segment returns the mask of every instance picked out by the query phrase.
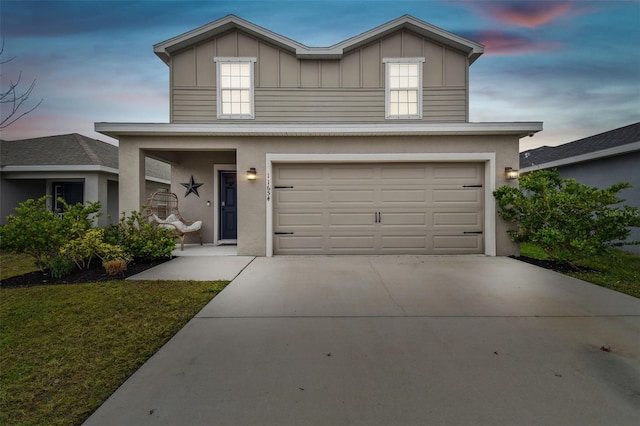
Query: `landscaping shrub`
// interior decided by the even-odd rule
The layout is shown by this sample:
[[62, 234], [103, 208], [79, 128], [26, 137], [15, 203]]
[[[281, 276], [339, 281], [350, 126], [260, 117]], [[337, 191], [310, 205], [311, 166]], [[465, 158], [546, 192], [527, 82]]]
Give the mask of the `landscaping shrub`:
[[104, 229], [98, 228], [93, 228], [88, 230], [78, 237], [67, 242], [60, 250], [61, 254], [67, 256], [76, 264], [79, 269], [89, 269], [92, 260], [96, 257], [102, 261], [103, 267], [108, 262], [116, 260], [125, 264], [131, 260], [131, 256], [127, 254], [121, 246], [111, 244], [104, 242]]
[[37, 267], [43, 270], [48, 268], [53, 258], [58, 255], [61, 247], [70, 239], [76, 238], [92, 226], [93, 218], [99, 216], [100, 203], [77, 204], [71, 207], [61, 200], [65, 205], [65, 211], [61, 216], [47, 208], [47, 195], [36, 200], [32, 199], [27, 200], [16, 207], [15, 214], [7, 216], [7, 223], [0, 228], [0, 245], [2, 249], [14, 253], [24, 253], [33, 257]]
[[141, 213], [133, 211], [128, 217], [124, 212], [118, 224], [110, 227], [105, 232], [105, 241], [110, 244], [119, 245], [123, 248], [125, 252], [134, 258], [148, 260], [166, 257], [170, 257], [172, 252], [175, 247], [175, 239], [171, 234], [170, 230], [163, 228], [155, 227], [150, 223], [146, 219]]
[[533, 243], [539, 246], [550, 258], [570, 263], [574, 260], [606, 252], [613, 246], [640, 243], [625, 241], [630, 233], [629, 227], [640, 226], [640, 214], [637, 208], [629, 206], [615, 205], [624, 201], [616, 195], [621, 191], [632, 186], [627, 183], [617, 183], [605, 189], [600, 189], [581, 184], [572, 179], [562, 179], [556, 170], [541, 170], [524, 175], [520, 179], [520, 187], [502, 186], [493, 193], [497, 201], [498, 213], [502, 218], [510, 222], [518, 223], [518, 229], [508, 231], [513, 241], [521, 243]]
[[127, 267], [127, 263], [123, 260], [110, 260], [103, 264], [107, 274], [110, 276], [121, 275], [126, 271]]
[[47, 268], [52, 278], [58, 279], [70, 275], [74, 270], [76, 266], [73, 261], [65, 256], [61, 255], [58, 255], [52, 258], [51, 258], [47, 265]]

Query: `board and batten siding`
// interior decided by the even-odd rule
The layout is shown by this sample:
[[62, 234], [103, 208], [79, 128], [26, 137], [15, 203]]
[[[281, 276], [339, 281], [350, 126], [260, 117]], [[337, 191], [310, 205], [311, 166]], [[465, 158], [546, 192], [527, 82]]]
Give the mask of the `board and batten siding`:
[[406, 30], [399, 31], [348, 53], [341, 60], [318, 60], [298, 59], [291, 53], [236, 30], [174, 54], [171, 59], [171, 122], [176, 123], [205, 123], [216, 122], [216, 69], [213, 57], [256, 57], [255, 82], [255, 119], [250, 122], [385, 122], [383, 58], [400, 57], [425, 57], [423, 77], [423, 122], [466, 122], [468, 118], [468, 63], [465, 55], [425, 39]]

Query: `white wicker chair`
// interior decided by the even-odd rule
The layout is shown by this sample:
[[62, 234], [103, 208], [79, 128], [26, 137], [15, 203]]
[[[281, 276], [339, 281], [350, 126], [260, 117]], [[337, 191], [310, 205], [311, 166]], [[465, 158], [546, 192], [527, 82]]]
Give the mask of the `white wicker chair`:
[[170, 229], [173, 235], [180, 239], [180, 250], [184, 251], [184, 245], [185, 237], [190, 234], [197, 234], [201, 246], [203, 242], [200, 230], [202, 225], [202, 221], [189, 221], [183, 218], [178, 209], [178, 199], [176, 194], [167, 192], [154, 192], [147, 201], [147, 204], [144, 211], [147, 218], [153, 225], [165, 228]]

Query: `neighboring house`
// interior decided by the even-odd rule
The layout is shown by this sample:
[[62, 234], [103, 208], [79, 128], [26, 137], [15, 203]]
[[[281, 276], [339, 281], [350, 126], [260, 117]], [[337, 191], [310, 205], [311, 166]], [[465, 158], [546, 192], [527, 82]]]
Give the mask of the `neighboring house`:
[[[620, 182], [628, 182], [634, 187], [620, 191], [620, 196], [625, 199], [626, 204], [640, 208], [640, 122], [561, 145], [554, 147], [545, 146], [522, 152], [520, 156], [520, 172], [525, 173], [536, 170], [554, 168], [558, 170], [562, 178], [573, 178], [579, 182], [593, 187], [604, 188]], [[640, 240], [640, 228], [632, 228], [632, 233], [628, 240], [633, 241]], [[623, 246], [629, 252], [640, 253], [640, 246]]]
[[[10, 141], [0, 140], [0, 221], [4, 224], [7, 215], [12, 214], [19, 203], [31, 198], [36, 199], [50, 194], [49, 204], [53, 211], [63, 211], [63, 206], [56, 200], [60, 196], [69, 204], [97, 201], [101, 203], [103, 215], [96, 222], [100, 227], [118, 221], [120, 213], [118, 202], [118, 148], [119, 147], [75, 133], [71, 134]], [[169, 189], [171, 165], [148, 158], [142, 170], [147, 175], [143, 180], [145, 187], [144, 195], [159, 189]]]
[[[492, 190], [506, 183], [505, 167], [518, 168], [519, 139], [542, 130], [542, 122], [469, 122], [469, 67], [483, 52], [483, 46], [406, 15], [329, 47], [309, 47], [231, 15], [155, 45], [154, 51], [170, 70], [170, 123], [96, 123], [95, 130], [120, 140], [120, 209], [132, 210], [144, 203], [142, 159], [148, 155], [172, 163], [171, 189], [179, 195], [181, 212], [191, 220], [203, 220], [203, 237], [209, 242], [237, 241], [237, 254], [262, 256], [276, 254], [463, 254], [511, 255], [518, 251], [507, 235], [507, 224], [497, 218]], [[198, 194], [188, 194], [182, 184], [199, 183]]]

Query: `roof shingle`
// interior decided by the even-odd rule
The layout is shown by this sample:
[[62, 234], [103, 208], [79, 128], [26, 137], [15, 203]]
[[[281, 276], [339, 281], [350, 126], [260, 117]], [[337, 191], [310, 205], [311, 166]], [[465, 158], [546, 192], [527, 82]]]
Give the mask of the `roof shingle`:
[[[118, 147], [108, 143], [87, 137], [77, 133], [11, 141], [0, 140], [0, 166], [80, 166], [95, 165], [118, 170]], [[153, 177], [170, 181], [170, 165], [151, 158], [146, 158], [147, 174]]]
[[545, 146], [520, 153], [520, 169], [536, 166], [547, 163], [613, 148], [637, 142], [640, 142], [640, 122], [564, 144], [554, 147]]

